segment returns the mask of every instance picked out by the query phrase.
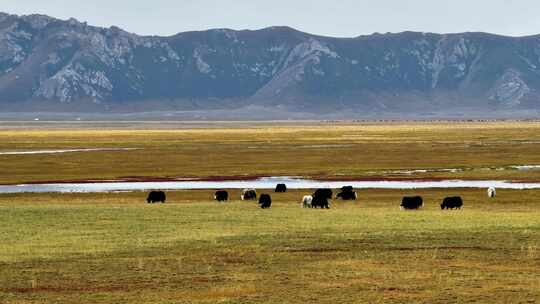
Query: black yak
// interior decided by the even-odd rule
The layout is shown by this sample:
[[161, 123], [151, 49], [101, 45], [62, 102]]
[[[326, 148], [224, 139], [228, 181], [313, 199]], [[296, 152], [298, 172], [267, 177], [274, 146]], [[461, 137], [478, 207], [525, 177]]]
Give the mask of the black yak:
[[257, 199], [257, 195], [256, 190], [252, 189], [244, 189], [242, 192], [241, 196], [241, 200], [255, 200]]
[[415, 196], [413, 197], [405, 197], [402, 199], [401, 208], [401, 209], [406, 210], [415, 210], [421, 208], [423, 205], [423, 200], [421, 196]]
[[327, 188], [325, 189], [318, 189], [314, 192], [313, 196], [316, 197], [314, 196], [324, 197], [328, 199], [332, 199], [333, 195], [333, 191], [331, 189], [327, 189]]
[[215, 192], [215, 197], [214, 195], [215, 200], [219, 202], [228, 201], [228, 196], [229, 198], [228, 192], [224, 190], [219, 190]]
[[268, 194], [261, 194], [259, 200], [258, 204], [259, 204], [262, 209], [266, 209], [270, 208], [272, 204], [272, 200], [270, 195]]
[[275, 190], [276, 193], [283, 193], [287, 192], [287, 186], [284, 184], [277, 184]]
[[329, 209], [329, 200], [331, 200], [333, 195], [333, 193], [331, 189], [317, 189], [313, 195], [312, 206], [314, 208], [318, 208]]
[[446, 197], [441, 204], [441, 208], [442, 210], [447, 209], [461, 209], [461, 208], [463, 205], [463, 201], [461, 197]]
[[345, 186], [341, 188], [341, 192], [337, 194], [336, 198], [338, 199], [347, 200], [356, 200], [357, 198], [357, 194], [354, 190], [352, 186]]
[[151, 191], [148, 196], [147, 199], [147, 203], [155, 203], [159, 202], [161, 203], [165, 203], [166, 199], [166, 194], [162, 191]]

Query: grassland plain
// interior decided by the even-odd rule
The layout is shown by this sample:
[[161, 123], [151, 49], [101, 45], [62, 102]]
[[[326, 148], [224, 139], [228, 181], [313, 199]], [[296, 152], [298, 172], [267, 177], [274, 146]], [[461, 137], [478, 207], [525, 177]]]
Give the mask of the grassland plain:
[[[0, 195], [0, 303], [321, 303], [540, 303], [540, 190], [501, 190], [496, 200], [488, 200], [483, 189], [433, 189], [414, 192], [396, 190], [362, 190], [358, 202], [335, 202], [330, 210], [300, 209], [299, 198], [306, 192], [294, 191], [284, 194], [274, 194], [274, 204], [271, 210], [259, 210], [254, 202], [233, 201], [223, 205], [211, 201], [212, 191], [178, 191], [169, 193], [169, 203], [162, 205], [144, 204], [145, 193], [61, 194], [24, 194]], [[400, 197], [415, 192], [424, 196], [426, 205], [423, 211], [405, 212], [398, 210]], [[438, 205], [443, 196], [461, 193], [467, 206], [462, 211], [441, 211]], [[235, 198], [239, 191], [230, 191]]]
[[[93, 123], [90, 127], [70, 125], [62, 127], [44, 124], [45, 130], [23, 130], [17, 127], [2, 126], [0, 133], [0, 151], [31, 151], [47, 149], [101, 148], [140, 148], [140, 150], [79, 152], [62, 154], [0, 155], [0, 183], [11, 183], [98, 179], [115, 179], [129, 177], [142, 180], [150, 178], [274, 175], [293, 175], [332, 178], [354, 177], [359, 178], [382, 177], [504, 179], [540, 181], [540, 170], [524, 171], [499, 169], [506, 166], [540, 164], [540, 122], [510, 122], [464, 123], [443, 123], [404, 123], [384, 124], [362, 123], [355, 124], [327, 123], [293, 125], [287, 124], [234, 124], [199, 126], [191, 124], [189, 130], [175, 124], [168, 129], [156, 124], [117, 125], [109, 123], [102, 128]], [[412, 169], [453, 169], [463, 169], [457, 172], [418, 172], [413, 175], [391, 172]]]
[[[331, 210], [307, 210], [299, 208], [299, 198], [309, 191], [293, 191], [275, 196], [273, 209], [262, 211], [254, 203], [236, 201], [221, 205], [211, 201], [212, 191], [169, 191], [169, 202], [164, 205], [146, 205], [143, 192], [76, 194], [0, 194], [0, 303], [307, 303], [540, 303], [540, 190], [513, 191], [500, 189], [496, 200], [488, 200], [484, 189], [434, 189], [413, 191], [387, 190], [363, 190], [357, 203], [336, 202]], [[45, 129], [0, 126], [0, 152], [88, 148], [137, 148], [141, 150], [83, 152], [59, 154], [0, 155], [0, 184], [28, 182], [131, 178], [135, 179], [220, 176], [295, 175], [331, 178], [465, 178], [540, 181], [540, 170], [499, 170], [509, 165], [540, 165], [540, 122], [491, 122], [486, 123], [409, 123], [375, 124], [371, 123], [249, 124], [197, 125], [127, 124], [39, 125]], [[422, 194], [428, 205], [420, 212], [403, 212], [398, 209], [400, 198], [406, 194]], [[442, 212], [437, 204], [444, 196], [458, 194], [464, 196], [466, 207], [463, 211]], [[441, 169], [458, 168], [464, 171], [417, 172], [413, 175], [391, 172], [412, 169]]]

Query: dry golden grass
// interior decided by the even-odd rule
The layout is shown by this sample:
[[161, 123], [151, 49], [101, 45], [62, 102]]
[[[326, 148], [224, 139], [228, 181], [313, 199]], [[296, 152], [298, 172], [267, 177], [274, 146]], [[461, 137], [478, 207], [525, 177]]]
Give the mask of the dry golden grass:
[[515, 170], [498, 171], [484, 169], [513, 165], [540, 164], [540, 122], [498, 122], [494, 123], [417, 123], [384, 125], [372, 124], [330, 125], [309, 125], [295, 126], [275, 124], [252, 127], [179, 129], [174, 130], [152, 129], [126, 129], [11, 130], [0, 131], [0, 151], [78, 148], [141, 148], [141, 150], [125, 151], [82, 152], [57, 155], [0, 155], [1, 170], [0, 183], [13, 183], [57, 180], [108, 179], [127, 177], [191, 177], [265, 175], [293, 175], [335, 177], [344, 176], [364, 177], [397, 176], [383, 172], [404, 169], [420, 169], [461, 168], [467, 171], [457, 173], [439, 172], [417, 174], [412, 177], [428, 177], [533, 180], [540, 180], [540, 170], [524, 172]]

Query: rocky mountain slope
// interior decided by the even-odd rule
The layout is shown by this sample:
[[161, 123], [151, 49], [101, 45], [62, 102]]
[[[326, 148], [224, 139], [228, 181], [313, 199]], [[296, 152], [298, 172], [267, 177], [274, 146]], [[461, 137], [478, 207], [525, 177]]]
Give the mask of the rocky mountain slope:
[[93, 27], [73, 19], [65, 21], [41, 15], [19, 16], [0, 13], [0, 110], [5, 111], [115, 112], [168, 111], [244, 111], [248, 116], [251, 109], [276, 113], [303, 113], [320, 114], [337, 113], [352, 117], [384, 115], [388, 113], [418, 115], [444, 115], [448, 113], [533, 113], [538, 116], [540, 108], [540, 36], [513, 38], [482, 33], [438, 34], [407, 32], [396, 34], [377, 34], [346, 39], [316, 36], [285, 27], [275, 27], [254, 31], [236, 31], [224, 29], [182, 33], [169, 37], [144, 37], [129, 33], [115, 27], [105, 28]]

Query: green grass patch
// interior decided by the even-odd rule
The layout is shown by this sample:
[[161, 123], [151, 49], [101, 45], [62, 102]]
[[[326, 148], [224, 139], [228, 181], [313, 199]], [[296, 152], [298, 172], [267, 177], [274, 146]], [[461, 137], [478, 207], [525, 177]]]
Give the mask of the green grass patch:
[[457, 189], [450, 191], [464, 196], [465, 208], [460, 211], [441, 211], [438, 204], [449, 190], [417, 190], [426, 199], [424, 210], [407, 212], [398, 210], [400, 198], [412, 191], [382, 190], [361, 190], [358, 202], [334, 202], [331, 210], [300, 209], [301, 190], [273, 196], [275, 203], [270, 210], [260, 210], [254, 202], [233, 201], [227, 204], [213, 203], [211, 191], [181, 191], [169, 193], [169, 203], [162, 205], [144, 204], [145, 193], [0, 195], [0, 239], [0, 302], [5, 303], [355, 303], [533, 303], [540, 300], [540, 209], [538, 191], [501, 191], [495, 200], [486, 199], [485, 190]]

